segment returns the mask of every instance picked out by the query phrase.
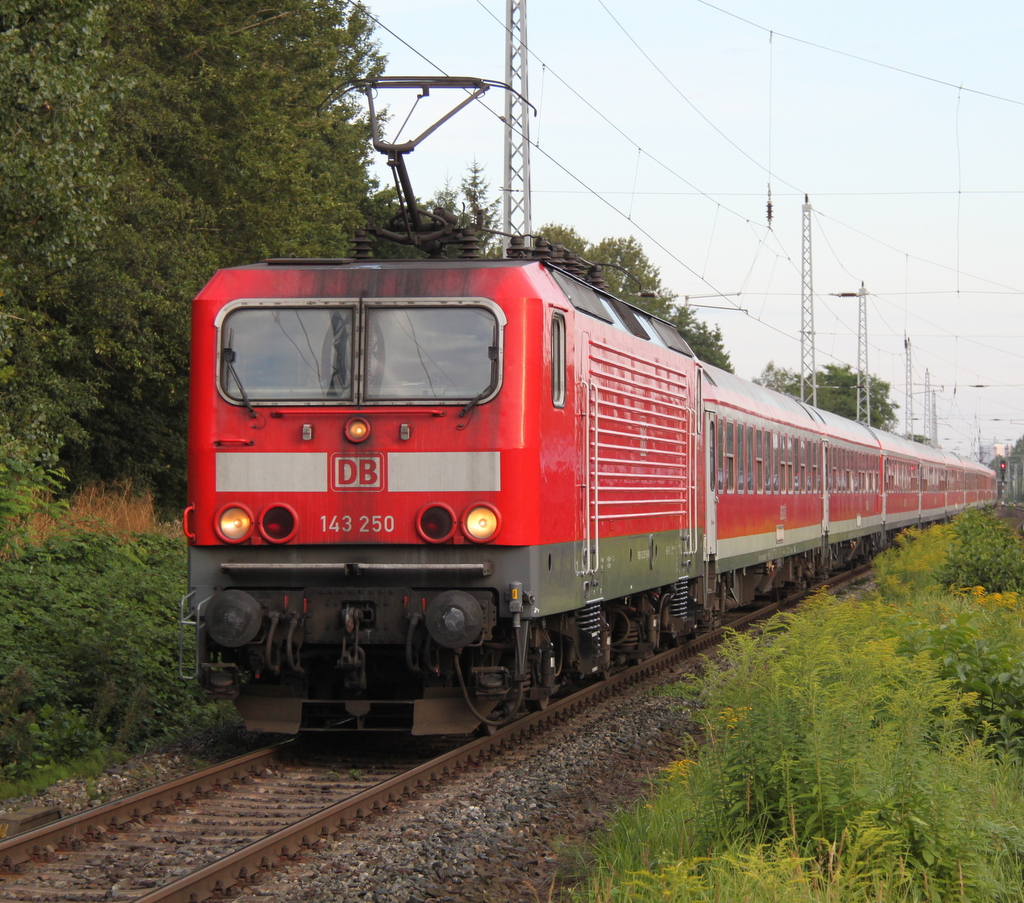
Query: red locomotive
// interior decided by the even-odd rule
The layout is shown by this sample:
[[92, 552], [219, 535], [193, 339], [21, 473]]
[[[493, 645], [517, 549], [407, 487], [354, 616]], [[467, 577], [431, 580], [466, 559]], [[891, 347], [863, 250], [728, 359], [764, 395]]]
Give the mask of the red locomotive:
[[523, 704], [541, 705], [569, 679], [604, 674], [619, 662], [641, 659], [720, 619], [723, 612], [879, 549], [900, 529], [994, 500], [994, 475], [980, 465], [846, 421], [698, 362], [672, 325], [610, 295], [572, 259], [513, 246], [509, 260], [476, 258], [475, 236], [438, 212], [409, 235], [430, 234], [427, 250], [459, 249], [460, 259], [371, 260], [362, 239], [352, 259], [274, 260], [218, 272], [194, 300], [189, 458], [190, 593], [184, 601], [182, 622], [196, 626], [196, 676], [209, 696], [234, 699], [250, 728], [269, 731], [391, 729], [420, 734], [462, 732], [509, 719]]

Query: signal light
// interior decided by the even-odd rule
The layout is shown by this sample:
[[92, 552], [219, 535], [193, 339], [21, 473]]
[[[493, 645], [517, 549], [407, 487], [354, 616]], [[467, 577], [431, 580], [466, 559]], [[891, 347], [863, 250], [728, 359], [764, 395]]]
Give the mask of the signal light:
[[356, 417], [349, 420], [346, 424], [344, 430], [344, 434], [347, 439], [354, 443], [360, 443], [364, 441], [369, 437], [371, 430], [369, 422], [362, 418]]
[[285, 543], [293, 537], [297, 528], [297, 519], [295, 513], [290, 507], [283, 505], [274, 505], [264, 510], [260, 518], [259, 527], [261, 535], [271, 543]]
[[501, 527], [501, 517], [497, 510], [488, 504], [478, 504], [467, 509], [462, 518], [462, 527], [464, 532], [469, 539], [476, 542], [488, 542], [496, 536]]
[[416, 517], [416, 529], [420, 536], [429, 542], [440, 543], [447, 541], [454, 534], [457, 522], [453, 511], [445, 504], [431, 504], [422, 509]]
[[234, 543], [242, 542], [250, 536], [253, 530], [254, 524], [253, 518], [250, 512], [241, 505], [228, 505], [221, 509], [215, 517], [215, 529], [221, 539], [227, 542]]

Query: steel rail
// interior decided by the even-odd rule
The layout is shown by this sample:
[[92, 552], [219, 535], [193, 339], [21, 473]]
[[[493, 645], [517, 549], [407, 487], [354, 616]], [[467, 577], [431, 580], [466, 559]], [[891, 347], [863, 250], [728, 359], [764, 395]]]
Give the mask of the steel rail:
[[158, 786], [67, 817], [24, 833], [0, 840], [0, 874], [14, 870], [19, 864], [39, 858], [45, 847], [55, 847], [65, 838], [90, 839], [134, 820], [139, 820], [154, 812], [167, 811], [192, 797], [205, 795], [227, 784], [240, 781], [278, 759], [282, 751], [296, 742], [290, 740], [280, 744], [255, 751]]

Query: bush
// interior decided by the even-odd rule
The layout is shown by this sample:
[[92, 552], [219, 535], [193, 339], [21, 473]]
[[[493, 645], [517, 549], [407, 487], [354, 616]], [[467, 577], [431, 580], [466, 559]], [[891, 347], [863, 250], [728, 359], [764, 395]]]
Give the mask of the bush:
[[131, 749], [197, 722], [203, 704], [196, 690], [178, 677], [178, 632], [176, 600], [183, 594], [186, 577], [185, 546], [183, 539], [143, 534], [127, 540], [103, 533], [78, 533], [51, 539], [0, 565], [0, 746], [1, 774], [9, 779], [41, 763], [67, 760], [97, 745], [114, 744]]
[[947, 559], [939, 575], [943, 584], [954, 589], [983, 586], [990, 592], [1011, 592], [1024, 593], [1024, 548], [1019, 537], [1008, 522], [996, 518], [989, 510], [970, 510], [960, 515], [953, 521], [951, 545]]
[[944, 678], [932, 656], [902, 651], [891, 627], [900, 613], [880, 601], [842, 602], [821, 596], [797, 616], [771, 622], [761, 636], [734, 636], [725, 643], [721, 663], [712, 665], [703, 683], [705, 743], [670, 769], [656, 795], [642, 810], [622, 819], [610, 840], [598, 850], [599, 870], [587, 894], [595, 900], [948, 900], [995, 901], [1020, 898], [1024, 885], [1019, 864], [1024, 856], [1024, 800], [1018, 771], [988, 755], [985, 746], [971, 737], [970, 699]]

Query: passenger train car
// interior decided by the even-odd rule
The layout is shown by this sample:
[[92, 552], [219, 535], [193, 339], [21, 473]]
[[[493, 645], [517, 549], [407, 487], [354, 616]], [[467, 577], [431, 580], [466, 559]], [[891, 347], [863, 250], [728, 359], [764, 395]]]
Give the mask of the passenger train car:
[[513, 249], [511, 260], [477, 259], [472, 234], [465, 234], [460, 259], [372, 260], [362, 242], [352, 259], [274, 260], [217, 272], [193, 303], [188, 506], [183, 520], [190, 547], [189, 588], [181, 619], [195, 634], [194, 676], [211, 697], [234, 699], [251, 729], [274, 731], [377, 729], [449, 734], [502, 723], [523, 706], [541, 706], [569, 679], [597, 676], [718, 623], [725, 611], [833, 571], [884, 547], [897, 531], [995, 500], [994, 474], [977, 463], [843, 419], [699, 362], [671, 324], [605, 292], [598, 273], [545, 248]]

